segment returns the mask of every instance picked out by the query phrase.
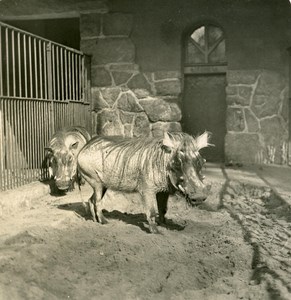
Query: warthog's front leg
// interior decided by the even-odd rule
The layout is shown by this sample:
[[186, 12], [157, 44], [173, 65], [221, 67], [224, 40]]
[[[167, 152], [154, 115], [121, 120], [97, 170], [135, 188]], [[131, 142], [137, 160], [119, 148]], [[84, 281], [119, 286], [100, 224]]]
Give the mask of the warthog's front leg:
[[160, 192], [156, 194], [157, 203], [159, 215], [159, 223], [161, 224], [165, 224], [165, 215], [167, 211], [167, 206], [169, 195], [169, 193], [167, 192]]
[[149, 226], [149, 229], [151, 233], [159, 233], [158, 228], [157, 230], [156, 217], [157, 216], [156, 209], [156, 196], [154, 192], [146, 190], [148, 191], [142, 191], [142, 196], [145, 212]]

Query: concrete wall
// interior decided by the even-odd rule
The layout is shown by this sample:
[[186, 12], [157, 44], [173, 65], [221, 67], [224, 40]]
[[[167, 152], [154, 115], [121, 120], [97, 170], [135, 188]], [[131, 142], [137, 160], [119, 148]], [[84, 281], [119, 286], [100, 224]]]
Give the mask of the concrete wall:
[[23, 15], [27, 18], [33, 18], [33, 13], [43, 17], [68, 15], [80, 17], [80, 29], [81, 49], [86, 53], [92, 55], [92, 93], [95, 115], [94, 121], [97, 133], [136, 136], [143, 134], [159, 135], [164, 130], [182, 130], [180, 125], [183, 88], [183, 41], [185, 36], [199, 25], [209, 22], [222, 27], [226, 35], [227, 73], [226, 99], [227, 105], [225, 148], [227, 161], [236, 162], [249, 162], [286, 164], [288, 136], [289, 59], [287, 49], [291, 44], [291, 30], [290, 5], [288, 0], [142, 0], [79, 1], [75, 0], [51, 1], [38, 0], [16, 1], [1, 0], [0, 5], [0, 17]]

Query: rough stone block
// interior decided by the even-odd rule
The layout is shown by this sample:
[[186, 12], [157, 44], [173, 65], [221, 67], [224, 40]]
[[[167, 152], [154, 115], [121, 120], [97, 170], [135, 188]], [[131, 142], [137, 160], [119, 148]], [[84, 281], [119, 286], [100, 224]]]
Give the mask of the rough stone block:
[[118, 110], [106, 109], [103, 110], [97, 114], [97, 134], [105, 135], [106, 136], [123, 135], [123, 127], [121, 122], [120, 122]]
[[91, 37], [96, 37], [100, 35], [101, 21], [101, 15], [99, 14], [94, 14], [81, 14], [80, 17], [80, 29], [81, 39]]
[[245, 118], [247, 126], [247, 131], [250, 132], [258, 132], [260, 128], [259, 125], [259, 121], [250, 109], [246, 109], [244, 110], [245, 114]]
[[229, 95], [234, 96], [232, 95], [237, 95], [238, 93], [238, 87], [235, 85], [230, 85], [226, 86], [226, 94]]
[[103, 15], [103, 34], [106, 36], [112, 36], [110, 35], [117, 36], [130, 36], [132, 29], [133, 22], [133, 18], [131, 14], [117, 13], [112, 13], [108, 14]]
[[239, 104], [244, 105], [249, 105], [250, 103], [253, 90], [254, 89], [250, 86], [238, 86]]
[[179, 95], [181, 92], [181, 84], [180, 80], [176, 79], [171, 80], [159, 81], [155, 82], [155, 88], [157, 95]]
[[228, 131], [234, 131], [238, 132], [240, 131], [244, 131], [245, 127], [244, 113], [242, 109], [241, 108], [237, 108], [229, 107], [227, 110], [226, 122], [226, 126]]
[[229, 85], [233, 85], [240, 84], [250, 85], [255, 84], [256, 81], [260, 73], [260, 71], [256, 70], [228, 70], [227, 73], [227, 81]]
[[259, 78], [257, 86], [254, 93], [252, 104], [252, 109], [255, 114], [258, 118], [262, 118], [268, 116], [272, 116], [278, 114], [280, 106], [283, 100], [282, 97], [282, 93], [286, 86], [286, 83], [283, 77], [276, 73], [272, 72], [268, 72], [264, 71]]
[[182, 116], [180, 107], [179, 107], [177, 103], [171, 103], [159, 98], [151, 98], [147, 99], [143, 99], [139, 101], [139, 102], [144, 109], [150, 120], [150, 121], [155, 122], [159, 121], [170, 122], [176, 122], [180, 121]]
[[121, 109], [119, 113], [120, 119], [123, 125], [128, 124], [132, 124], [133, 122], [133, 120], [136, 114], [134, 113], [123, 111]]
[[120, 94], [122, 91], [123, 90], [119, 87], [110, 87], [106, 88], [101, 88], [100, 91], [102, 95], [102, 98], [107, 102], [110, 107], [112, 107]]
[[144, 110], [142, 106], [138, 103], [138, 101], [133, 92], [129, 91], [121, 94], [119, 98], [118, 98], [116, 102], [117, 104], [117, 108], [123, 110], [123, 111], [136, 112], [140, 112]]
[[225, 153], [226, 161], [236, 163], [258, 163], [257, 159], [262, 151], [262, 146], [260, 143], [259, 134], [243, 133], [227, 133], [225, 139]]
[[126, 84], [133, 75], [133, 73], [118, 71], [112, 71], [111, 73], [113, 77], [114, 82], [116, 86], [124, 84]]
[[156, 71], [158, 72], [154, 72], [153, 75], [154, 80], [158, 80], [173, 79], [180, 79], [181, 77], [181, 72], [177, 71]]
[[288, 139], [288, 131], [287, 124], [284, 124], [282, 119], [278, 116], [274, 116], [274, 117], [264, 119], [260, 121], [261, 126], [261, 130], [260, 131], [264, 139], [266, 145], [277, 146], [275, 145], [280, 145], [283, 141]]
[[144, 135], [146, 136], [150, 134], [150, 123], [147, 116], [144, 112], [137, 114], [135, 118], [133, 130], [133, 136], [136, 137]]
[[131, 137], [133, 136], [132, 131], [132, 126], [133, 128], [132, 124], [126, 124], [122, 127], [124, 127], [123, 132], [124, 130], [124, 136], [127, 137]]
[[150, 91], [151, 91], [151, 86], [146, 77], [142, 73], [138, 73], [138, 74], [132, 77], [127, 84], [128, 88], [133, 89], [131, 90], [138, 89], [144, 89]]
[[101, 92], [99, 88], [94, 88], [94, 86], [91, 90], [92, 101], [93, 105], [93, 111], [98, 111], [104, 108], [108, 108], [110, 107], [108, 103], [103, 99]]
[[146, 98], [150, 96], [150, 92], [148, 90], [144, 89], [134, 89], [133, 91], [137, 98], [139, 99]]
[[97, 43], [97, 38], [93, 38], [95, 39], [89, 39], [81, 40], [80, 43], [80, 50], [87, 55], [92, 56], [93, 56]]
[[160, 137], [164, 135], [164, 132], [180, 132], [182, 131], [181, 124], [178, 122], [157, 122], [152, 124], [152, 135], [155, 137]]
[[[281, 102], [280, 114], [286, 123], [287, 121], [288, 123], [289, 117], [289, 108], [288, 104], [289, 100], [287, 96], [285, 97], [281, 97], [284, 99], [282, 103]], [[287, 89], [286, 90], [287, 92]]]
[[99, 38], [96, 42], [95, 46], [88, 49], [92, 52], [92, 57], [91, 61], [92, 65], [99, 65], [111, 63], [118, 63], [120, 62], [133, 63], [135, 59], [135, 46], [129, 38]]
[[132, 63], [114, 63], [110, 64], [109, 67], [108, 67], [110, 71], [119, 71], [133, 73], [139, 72], [139, 65]]
[[112, 79], [109, 72], [107, 71], [105, 67], [100, 67], [102, 66], [96, 67], [96, 66], [91, 68], [91, 83], [92, 87], [100, 87], [111, 86], [112, 84]]

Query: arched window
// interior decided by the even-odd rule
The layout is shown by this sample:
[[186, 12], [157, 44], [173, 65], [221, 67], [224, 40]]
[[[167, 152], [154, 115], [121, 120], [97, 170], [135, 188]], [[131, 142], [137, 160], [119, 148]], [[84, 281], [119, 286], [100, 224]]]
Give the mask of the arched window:
[[211, 25], [203, 25], [192, 32], [188, 37], [186, 41], [185, 66], [202, 65], [226, 65], [225, 41], [225, 37], [223, 32], [221, 28]]

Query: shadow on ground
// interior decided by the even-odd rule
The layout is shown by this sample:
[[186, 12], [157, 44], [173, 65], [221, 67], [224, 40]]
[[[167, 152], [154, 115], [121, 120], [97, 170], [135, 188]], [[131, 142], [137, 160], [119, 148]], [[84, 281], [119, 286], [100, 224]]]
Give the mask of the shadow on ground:
[[225, 179], [225, 181], [220, 193], [220, 203], [219, 208], [224, 208], [230, 213], [231, 217], [237, 221], [243, 229], [245, 241], [253, 247], [253, 255], [252, 264], [253, 274], [251, 280], [251, 284], [256, 285], [266, 281], [271, 298], [273, 299], [288, 299], [291, 292], [291, 265], [290, 261], [291, 251], [291, 234], [287, 231], [291, 229], [291, 213], [290, 206], [280, 196], [276, 194], [268, 187], [258, 187], [230, 180], [225, 169], [221, 168]]
[[[117, 210], [109, 211], [103, 209], [104, 216], [108, 219], [119, 220], [127, 224], [133, 225], [138, 227], [145, 232], [150, 233], [147, 224], [146, 216], [142, 213], [131, 213], [121, 212]], [[92, 220], [90, 213], [86, 211], [86, 210], [82, 202], [76, 202], [63, 204], [57, 206], [59, 209], [71, 211], [75, 212], [77, 216], [85, 219], [86, 220]], [[159, 224], [160, 227], [163, 227], [169, 230], [181, 231], [184, 230], [185, 226], [177, 223], [171, 219], [166, 219], [166, 224]]]

